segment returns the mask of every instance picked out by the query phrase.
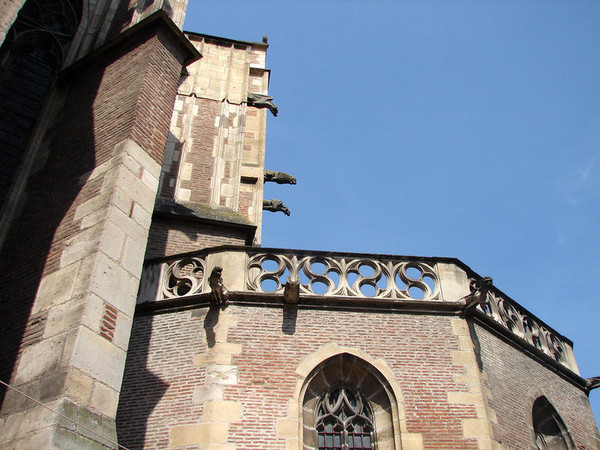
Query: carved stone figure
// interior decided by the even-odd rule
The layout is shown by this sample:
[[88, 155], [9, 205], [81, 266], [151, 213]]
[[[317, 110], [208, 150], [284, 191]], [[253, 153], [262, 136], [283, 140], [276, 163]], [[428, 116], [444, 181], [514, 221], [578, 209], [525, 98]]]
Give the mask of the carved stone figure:
[[281, 200], [275, 199], [267, 200], [263, 199], [263, 210], [274, 212], [280, 211], [284, 213], [285, 215], [290, 216], [290, 210], [285, 206]]
[[209, 284], [211, 288], [212, 292], [212, 304], [216, 306], [220, 306], [224, 307], [228, 305], [228, 289], [224, 286], [222, 276], [222, 268], [216, 265], [213, 269], [209, 278]]
[[248, 97], [247, 101], [249, 106], [253, 106], [257, 108], [268, 108], [275, 117], [278, 113], [278, 108], [273, 102], [273, 97], [267, 95], [255, 93], [248, 93]]
[[284, 290], [284, 303], [289, 304], [297, 304], [299, 300], [300, 280], [296, 279], [297, 280], [288, 279], [285, 285]]
[[265, 170], [264, 173], [264, 182], [274, 182], [278, 184], [285, 184], [296, 185], [296, 178], [286, 173], [277, 171]]
[[595, 376], [597, 377], [591, 377], [586, 379], [586, 385], [587, 389], [591, 390], [600, 387], [600, 376]]
[[489, 290], [493, 284], [493, 279], [488, 276], [484, 276], [480, 282], [471, 278], [470, 286], [471, 294], [465, 297], [466, 303], [465, 309], [467, 310], [473, 307], [486, 301]]

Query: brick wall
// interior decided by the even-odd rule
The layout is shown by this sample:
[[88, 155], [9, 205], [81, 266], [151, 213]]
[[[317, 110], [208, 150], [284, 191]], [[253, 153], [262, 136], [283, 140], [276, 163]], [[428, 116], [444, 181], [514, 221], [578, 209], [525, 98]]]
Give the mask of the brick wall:
[[579, 448], [600, 449], [600, 440], [588, 399], [585, 393], [554, 373], [551, 368], [531, 359], [524, 353], [479, 326], [473, 326], [472, 333], [478, 343], [481, 369], [487, 376], [486, 384], [491, 394], [489, 402], [496, 412], [497, 422], [493, 427], [494, 439], [510, 448], [531, 448], [534, 444], [534, 436], [531, 418], [533, 403], [538, 396], [546, 396], [560, 415]]
[[164, 256], [169, 256], [222, 245], [247, 245], [248, 234], [246, 230], [227, 226], [226, 223], [222, 226], [188, 221], [173, 221], [155, 218], [150, 232], [146, 254], [146, 259]]
[[202, 330], [202, 321], [191, 319], [188, 312], [154, 317], [150, 316], [138, 317], [134, 322], [130, 344], [130, 352], [128, 356], [119, 411], [117, 415], [117, 423], [119, 443], [130, 449], [139, 448], [148, 448], [163, 449], [169, 446], [169, 428], [184, 422], [193, 422], [203, 415], [203, 404], [193, 402], [194, 387], [204, 384], [205, 372], [192, 364], [194, 348], [202, 348], [206, 345]]
[[[213, 149], [218, 130], [216, 122], [220, 114], [221, 102], [213, 100], [178, 95], [172, 120], [172, 136], [174, 137], [173, 131], [189, 127], [187, 134], [179, 139], [172, 137], [173, 147], [173, 156], [171, 156], [171, 148], [167, 149], [163, 166], [163, 178], [161, 182], [161, 196], [175, 198], [176, 188], [188, 190], [189, 194], [184, 194], [181, 199], [207, 204], [210, 204], [211, 196], [211, 182], [213, 181], [214, 161]], [[188, 151], [183, 155], [184, 159], [180, 164], [183, 146], [187, 141]], [[179, 186], [175, 185], [179, 180]]]
[[[293, 397], [298, 377], [296, 370], [302, 361], [331, 342], [361, 350], [375, 359], [382, 358], [389, 367], [402, 391], [407, 433], [421, 433], [424, 448], [458, 449], [477, 448], [477, 440], [464, 438], [462, 420], [476, 418], [475, 406], [448, 402], [448, 392], [466, 392], [469, 387], [456, 379], [464, 373], [464, 368], [453, 361], [453, 352], [459, 349], [458, 337], [453, 334], [450, 317], [436, 316], [314, 310], [301, 309], [295, 313], [276, 308], [230, 306], [218, 319], [214, 310], [207, 314], [207, 307], [192, 311], [136, 317], [118, 416], [118, 431], [121, 444], [131, 448], [165, 448], [175, 427], [197, 424], [203, 420], [203, 402], [216, 400], [204, 387], [208, 370], [215, 370], [211, 364], [228, 355], [234, 368], [223, 374], [223, 396], [217, 400], [242, 404], [239, 421], [234, 418], [228, 427], [228, 442], [240, 448], [273, 449], [285, 448], [287, 442], [278, 435], [278, 422], [288, 415], [288, 403]], [[234, 324], [225, 330], [214, 326], [225, 318]], [[239, 346], [239, 350], [230, 350], [219, 353], [216, 349], [223, 345]], [[135, 401], [146, 397], [150, 406], [139, 408]], [[156, 390], [148, 389], [146, 382], [161, 387]]]

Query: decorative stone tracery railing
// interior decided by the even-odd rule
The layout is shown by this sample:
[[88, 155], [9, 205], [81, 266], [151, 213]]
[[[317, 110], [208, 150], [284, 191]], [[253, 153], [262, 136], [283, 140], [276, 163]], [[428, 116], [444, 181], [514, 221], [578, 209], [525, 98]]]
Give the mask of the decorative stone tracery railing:
[[572, 344], [519, 305], [498, 291], [488, 292], [486, 299], [477, 306], [477, 310], [493, 320], [500, 325], [556, 361], [569, 368], [574, 362], [572, 350]]
[[467, 312], [537, 350], [561, 365], [578, 373], [574, 360], [571, 342], [559, 334], [493, 286], [489, 290], [477, 291], [482, 279], [459, 261], [451, 258], [419, 258], [395, 256], [303, 251], [246, 247], [222, 247], [194, 254], [146, 262], [141, 281], [138, 304], [158, 303], [179, 299], [190, 299], [211, 292], [209, 276], [214, 267], [222, 267], [223, 283], [231, 295], [229, 299], [255, 297], [286, 302], [286, 285], [297, 285], [296, 296], [301, 301], [318, 301], [322, 304], [339, 299], [354, 301], [357, 306], [368, 300], [375, 300], [378, 308], [426, 305], [429, 309], [442, 306], [457, 312]]
[[247, 289], [256, 292], [263, 292], [268, 289], [275, 293], [283, 293], [287, 280], [300, 280], [300, 294], [312, 295], [360, 297], [370, 297], [386, 299], [411, 299], [438, 300], [440, 296], [439, 287], [439, 278], [433, 266], [424, 262], [387, 259], [374, 259], [362, 257], [340, 257], [325, 255], [311, 255], [259, 253], [250, 256], [248, 264]]

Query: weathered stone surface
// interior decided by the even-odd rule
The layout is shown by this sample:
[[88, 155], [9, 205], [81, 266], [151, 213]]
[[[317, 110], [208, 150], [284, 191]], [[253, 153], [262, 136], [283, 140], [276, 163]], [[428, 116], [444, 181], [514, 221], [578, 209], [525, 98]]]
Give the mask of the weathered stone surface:
[[78, 337], [72, 360], [73, 367], [78, 369], [118, 391], [119, 391], [121, 386], [126, 352], [108, 341], [99, 335], [92, 332], [86, 328], [81, 328]]
[[[16, 437], [17, 439], [26, 437], [34, 430], [40, 430], [49, 427], [58, 423], [64, 423], [65, 419], [61, 418], [45, 407], [39, 405], [30, 409], [27, 413], [22, 415], [22, 419]], [[56, 410], [61, 410], [61, 401], [55, 401], [45, 404], [50, 408]], [[64, 409], [59, 412], [64, 413]]]
[[52, 448], [73, 450], [85, 448], [103, 450], [116, 447], [117, 437], [114, 422], [111, 418], [96, 413], [83, 406], [78, 405], [64, 399], [59, 410], [65, 416], [72, 418], [79, 424], [84, 426], [79, 426], [72, 422], [61, 419], [63, 426], [57, 427], [52, 439]]
[[15, 450], [47, 449], [53, 449], [51, 442], [52, 436], [52, 429], [47, 428], [40, 431], [37, 431], [30, 433], [18, 440], [13, 443], [12, 444]]
[[126, 351], [128, 347], [130, 338], [133, 319], [127, 315], [119, 313], [112, 343], [123, 350]]
[[84, 373], [77, 369], [71, 368], [68, 373], [65, 385], [65, 395], [76, 403], [83, 404], [89, 404], [91, 397], [95, 381], [90, 375]]
[[25, 348], [22, 354], [14, 382], [18, 385], [26, 383], [49, 372], [58, 368], [63, 350], [66, 337], [64, 333], [40, 341]]
[[92, 276], [90, 280], [91, 284], [91, 292], [108, 302], [112, 303], [115, 307], [132, 317], [135, 306], [135, 296], [138, 284], [138, 280], [116, 262], [111, 260], [102, 254], [98, 254], [95, 267]]
[[88, 328], [94, 332], [98, 332], [99, 331], [101, 319], [104, 313], [104, 307], [105, 303], [103, 299], [93, 294], [89, 294], [85, 299], [85, 307], [81, 323]]
[[98, 382], [93, 384], [93, 388], [90, 405], [91, 409], [108, 415], [112, 417], [116, 416], [119, 397], [118, 391]]
[[102, 243], [102, 225], [98, 225], [86, 229], [74, 235], [66, 242], [61, 259], [61, 267], [66, 267], [89, 256], [97, 251], [99, 243]]
[[206, 372], [206, 383], [209, 384], [235, 385], [238, 381], [238, 374], [237, 367], [233, 365], [213, 365], [207, 367]]
[[242, 415], [242, 407], [241, 403], [233, 401], [228, 401], [210, 400], [205, 403], [204, 414], [204, 422], [240, 422]]
[[126, 241], [125, 247], [122, 260], [123, 267], [131, 273], [134, 277], [139, 277], [141, 273], [142, 263], [144, 258], [145, 248], [132, 238], [128, 237]]
[[43, 338], [47, 338], [71, 330], [74, 324], [76, 324], [80, 322], [84, 313], [85, 305], [83, 300], [77, 300], [58, 305], [50, 309], [44, 331]]
[[108, 190], [108, 187], [118, 186], [130, 196], [131, 200], [138, 204], [149, 212], [152, 211], [155, 199], [155, 194], [142, 181], [138, 176], [130, 171], [127, 167], [118, 166], [113, 170], [109, 171], [105, 174], [104, 181], [104, 188]]
[[23, 414], [15, 413], [15, 414], [3, 416], [0, 420], [0, 429], [3, 431], [0, 434], [0, 446], [13, 440], [17, 433], [19, 427], [23, 419]]
[[221, 365], [231, 365], [232, 361], [232, 355], [223, 353], [211, 353], [209, 354], [203, 354], [194, 356], [194, 360], [193, 361], [196, 366], [212, 365], [216, 364]]
[[287, 438], [297, 436], [299, 428], [299, 421], [294, 419], [282, 419], [277, 420], [277, 432], [278, 436]]
[[441, 263], [437, 263], [437, 268], [440, 275], [440, 280], [442, 280], [442, 284], [441, 288], [445, 299], [451, 301], [456, 301], [469, 294], [469, 285], [467, 276], [465, 272], [454, 264]]
[[136, 241], [142, 245], [146, 245], [147, 235], [147, 230], [136, 222], [131, 220], [128, 214], [116, 208], [110, 208], [107, 214], [107, 219], [112, 221], [129, 236], [136, 240]]
[[36, 399], [41, 402], [53, 401], [61, 397], [64, 392], [66, 382], [68, 379], [68, 372], [63, 370], [61, 371], [55, 371], [44, 376], [38, 381], [39, 385], [37, 391]]
[[73, 264], [44, 277], [38, 290], [37, 299], [32, 310], [33, 313], [49, 309], [53, 306], [63, 303], [71, 298], [75, 286], [77, 274], [79, 270], [79, 264]]
[[240, 354], [242, 350], [242, 344], [234, 343], [217, 343], [209, 349], [209, 352], [214, 353], [228, 353], [233, 355]]
[[133, 220], [134, 220], [144, 228], [149, 228], [151, 223], [152, 213], [143, 208], [137, 203], [132, 203], [132, 210], [131, 215]]
[[170, 447], [176, 447], [190, 445], [195, 445], [207, 443], [227, 443], [228, 424], [224, 423], [203, 423], [201, 424], [196, 424], [175, 426], [171, 428], [170, 437]]
[[222, 252], [218, 253], [210, 254], [207, 260], [207, 271], [208, 273], [218, 266], [224, 268], [223, 273], [222, 271], [223, 282], [230, 291], [243, 290], [245, 289], [245, 280], [246, 260], [245, 255], [235, 252]]
[[221, 385], [211, 385], [207, 386], [199, 386], [194, 389], [193, 398], [193, 403], [203, 403], [207, 401], [214, 400], [223, 400], [224, 396], [224, 387]]

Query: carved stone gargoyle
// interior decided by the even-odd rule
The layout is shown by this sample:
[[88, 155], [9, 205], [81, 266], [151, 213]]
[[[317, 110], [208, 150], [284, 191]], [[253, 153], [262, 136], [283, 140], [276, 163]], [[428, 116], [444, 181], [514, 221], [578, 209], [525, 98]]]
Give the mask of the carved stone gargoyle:
[[215, 306], [220, 306], [224, 308], [228, 305], [229, 298], [228, 297], [228, 291], [223, 282], [222, 273], [223, 269], [216, 265], [213, 269], [209, 278], [209, 284], [211, 288], [212, 292], [211, 291], [212, 299], [211, 304]]
[[274, 212], [282, 211], [285, 215], [290, 216], [290, 210], [285, 206], [281, 200], [275, 199], [267, 200], [263, 199], [263, 210]]
[[480, 304], [484, 303], [487, 299], [487, 295], [490, 289], [493, 284], [493, 279], [488, 276], [484, 276], [480, 282], [476, 280], [471, 280], [470, 287], [471, 293], [463, 298], [466, 302], [465, 311], [466, 311]]
[[296, 185], [296, 178], [286, 173], [277, 171], [264, 170], [264, 182], [274, 182], [278, 184], [285, 184]]
[[597, 388], [600, 387], [600, 376], [595, 376], [597, 377], [592, 377], [585, 379], [586, 385], [587, 390], [592, 390]]
[[278, 113], [278, 108], [273, 102], [273, 97], [267, 95], [255, 93], [248, 93], [248, 99], [247, 97], [248, 106], [253, 106], [257, 108], [268, 108], [275, 117]]
[[300, 280], [296, 279], [297, 280], [288, 279], [285, 285], [284, 290], [284, 303], [289, 304], [297, 304], [299, 300]]

